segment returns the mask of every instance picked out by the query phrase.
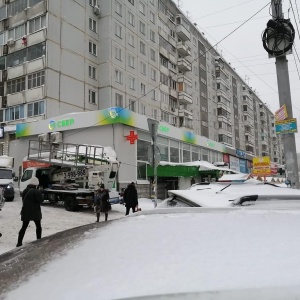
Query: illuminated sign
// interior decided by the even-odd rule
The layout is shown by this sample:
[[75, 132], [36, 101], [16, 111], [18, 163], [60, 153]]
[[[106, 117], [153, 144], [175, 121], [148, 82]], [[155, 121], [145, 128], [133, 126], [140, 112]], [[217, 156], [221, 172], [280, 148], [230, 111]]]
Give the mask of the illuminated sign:
[[166, 126], [161, 125], [158, 127], [159, 131], [167, 133], [167, 131], [168, 133], [170, 129]]
[[118, 115], [118, 114], [116, 110], [114, 109], [110, 109], [109, 113], [111, 118], [114, 119], [119, 116]]
[[72, 118], [68, 119], [67, 119], [56, 121], [56, 122], [53, 120], [50, 121], [48, 127], [51, 130], [53, 130], [57, 128], [68, 127], [74, 124], [74, 119]]

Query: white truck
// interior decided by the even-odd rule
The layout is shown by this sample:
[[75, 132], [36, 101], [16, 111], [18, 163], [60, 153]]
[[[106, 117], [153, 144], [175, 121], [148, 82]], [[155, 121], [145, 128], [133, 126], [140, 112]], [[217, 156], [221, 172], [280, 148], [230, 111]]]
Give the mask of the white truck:
[[3, 196], [5, 199], [5, 201], [13, 201], [15, 193], [14, 188], [14, 181], [18, 181], [18, 179], [13, 171], [14, 158], [5, 155], [1, 155], [3, 156], [0, 156], [0, 191]]
[[25, 169], [20, 181], [20, 195], [30, 182], [32, 177], [38, 178], [39, 182], [39, 187], [43, 195], [43, 199], [52, 202], [57, 202], [62, 201], [67, 211], [76, 211], [79, 205], [83, 205], [92, 206], [93, 202], [94, 191], [103, 183], [108, 190], [112, 189], [115, 182], [119, 164], [117, 160], [115, 151], [110, 147], [104, 147], [96, 145], [53, 143], [40, 141], [29, 141], [29, 145], [28, 156], [23, 160], [32, 162], [32, 165], [37, 165], [37, 167], [29, 167]]

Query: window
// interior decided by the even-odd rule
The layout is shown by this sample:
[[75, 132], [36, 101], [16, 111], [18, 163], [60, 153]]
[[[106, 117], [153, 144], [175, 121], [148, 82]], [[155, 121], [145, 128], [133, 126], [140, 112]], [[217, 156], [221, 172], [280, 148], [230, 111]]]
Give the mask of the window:
[[158, 118], [157, 109], [152, 109], [152, 117], [157, 120]]
[[144, 44], [141, 40], [140, 43], [140, 53], [144, 54], [145, 56], [146, 54], [146, 47], [145, 42]]
[[140, 23], [140, 32], [145, 35], [145, 25], [141, 20]]
[[0, 20], [2, 20], [6, 18], [7, 18], [7, 12], [6, 5], [5, 5], [1, 7], [0, 10]]
[[45, 113], [45, 101], [37, 101], [39, 102], [30, 103], [28, 104], [27, 109], [27, 117], [31, 117], [41, 115]]
[[150, 29], [150, 40], [155, 43], [155, 32], [154, 31]]
[[122, 61], [122, 50], [120, 48], [116, 47], [115, 48], [115, 58], [118, 60]]
[[25, 77], [26, 76], [22, 77], [8, 81], [7, 82], [7, 94], [11, 94], [23, 91], [24, 89], [25, 91]]
[[93, 7], [97, 5], [97, 0], [89, 0], [89, 5]]
[[146, 88], [145, 84], [141, 83], [141, 94], [144, 95], [146, 94]]
[[15, 1], [10, 3], [7, 8], [7, 15], [9, 16], [13, 16], [20, 12], [22, 12], [27, 6], [27, 1], [21, 0], [17, 0]]
[[115, 9], [117, 10], [115, 10], [118, 15], [122, 16], [122, 6], [120, 2], [119, 1], [115, 1]]
[[97, 56], [97, 45], [94, 43], [90, 41], [89, 42], [89, 53], [95, 56]]
[[94, 104], [96, 104], [96, 92], [90, 89], [89, 92], [89, 103]]
[[134, 47], [134, 36], [133, 35], [129, 33], [128, 38], [128, 44], [133, 47]]
[[8, 39], [16, 40], [20, 39], [24, 36], [26, 35], [26, 24], [22, 24], [22, 25], [16, 27], [8, 31]]
[[40, 71], [28, 75], [28, 89], [30, 89], [38, 87], [44, 84], [45, 77], [45, 73], [44, 71]]
[[134, 113], [135, 109], [135, 106], [136, 104], [134, 100], [130, 99], [129, 100], [129, 110], [133, 111]]
[[91, 18], [89, 18], [89, 29], [92, 31], [96, 33], [97, 32], [96, 27], [97, 29], [97, 22]]
[[5, 121], [11, 121], [18, 120], [24, 118], [24, 105], [20, 105], [12, 107], [11, 107], [5, 110]]
[[121, 84], [123, 83], [123, 75], [121, 71], [119, 70], [115, 70], [115, 81]]
[[44, 55], [45, 53], [45, 43], [40, 43], [27, 48], [22, 49], [22, 50], [11, 53], [12, 54], [7, 55], [7, 67], [13, 67], [23, 63], [26, 61], [30, 61], [38, 58]]
[[128, 12], [129, 16], [129, 20], [128, 21], [130, 25], [135, 26], [135, 20], [134, 15], [130, 12]]
[[129, 77], [129, 88], [133, 90], [135, 90], [135, 78], [131, 77]]
[[39, 17], [38, 17], [29, 21], [29, 33], [32, 33], [37, 31], [45, 27], [46, 27], [46, 15], [44, 15]]
[[146, 75], [146, 64], [142, 62], [140, 62], [140, 72], [145, 75]]
[[156, 54], [154, 49], [150, 49], [150, 58], [152, 61], [156, 61]]
[[157, 91], [153, 90], [151, 92], [151, 99], [156, 100], [156, 92]]
[[140, 107], [140, 114], [145, 115], [146, 115], [146, 106], [143, 104], [141, 104]]
[[96, 79], [96, 67], [89, 65], [89, 77], [93, 79]]
[[129, 54], [128, 57], [128, 64], [131, 68], [135, 68], [135, 57]]
[[150, 20], [154, 25], [155, 23], [155, 15], [151, 10], [150, 12]]
[[160, 82], [165, 85], [168, 85], [169, 83], [169, 77], [163, 73], [161, 71], [160, 76]]
[[164, 56], [160, 55], [160, 64], [167, 68], [168, 68], [168, 58], [167, 60]]
[[151, 69], [151, 79], [154, 81], [156, 81], [156, 70], [152, 68]]
[[123, 96], [119, 94], [116, 93], [116, 106], [119, 107], [123, 107]]
[[33, 172], [33, 170], [25, 170], [25, 171], [21, 179], [21, 182], [24, 182], [32, 178]]
[[122, 27], [118, 24], [116, 22], [115, 27], [115, 35], [119, 37], [120, 38], [122, 38]]
[[145, 4], [141, 2], [140, 1], [139, 8], [140, 12], [144, 15], [145, 15]]

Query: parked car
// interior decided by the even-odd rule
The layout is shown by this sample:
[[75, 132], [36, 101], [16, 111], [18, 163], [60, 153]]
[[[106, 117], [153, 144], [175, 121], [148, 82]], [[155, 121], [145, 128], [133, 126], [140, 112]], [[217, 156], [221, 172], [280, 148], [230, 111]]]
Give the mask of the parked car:
[[118, 220], [92, 224], [56, 234], [21, 247], [0, 256], [0, 295], [6, 300], [17, 299], [118, 299], [211, 299], [298, 299], [300, 295], [300, 273], [298, 267], [300, 263], [298, 229], [300, 225], [300, 204], [289, 207], [290, 200], [286, 200], [284, 210], [271, 207], [266, 207], [253, 210], [253, 206], [218, 208], [186, 207], [166, 209], [158, 208], [133, 214]]

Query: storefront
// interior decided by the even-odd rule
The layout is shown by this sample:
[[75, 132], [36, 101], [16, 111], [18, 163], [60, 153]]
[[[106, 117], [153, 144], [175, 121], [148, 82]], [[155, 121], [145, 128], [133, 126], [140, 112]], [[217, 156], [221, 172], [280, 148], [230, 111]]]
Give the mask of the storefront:
[[[16, 137], [19, 139], [11, 142], [10, 149], [10, 155], [16, 158], [16, 167], [22, 163], [23, 158], [27, 155], [28, 147], [28, 140], [32, 139], [37, 140], [39, 135], [58, 131], [62, 133], [62, 140], [64, 143], [87, 144], [99, 145], [112, 147], [116, 152], [121, 165], [118, 175], [118, 188], [126, 187], [129, 182], [136, 181], [141, 194], [146, 196], [149, 192], [149, 178], [151, 174], [146, 173], [151, 161], [151, 139], [146, 116], [140, 115], [123, 108], [116, 107], [98, 111], [78, 113], [72, 113], [51, 119], [28, 123], [18, 124], [16, 130]], [[186, 163], [201, 160], [210, 162], [223, 161], [223, 155], [228, 152], [225, 145], [208, 139], [181, 128], [174, 127], [167, 123], [160, 122], [158, 128], [157, 146], [160, 154], [160, 161], [174, 163]], [[179, 170], [171, 176], [164, 174], [158, 175], [162, 178], [182, 177], [182, 170]], [[190, 181], [194, 174], [187, 176]]]

